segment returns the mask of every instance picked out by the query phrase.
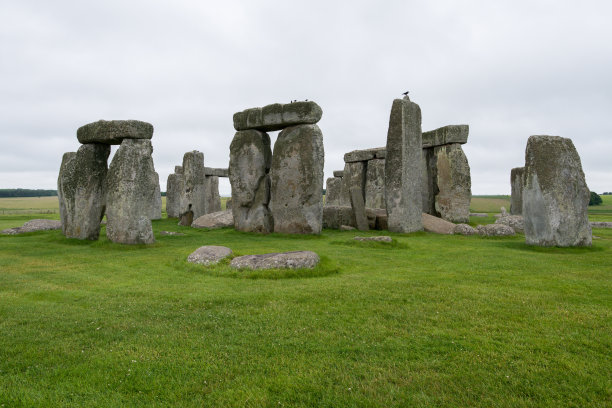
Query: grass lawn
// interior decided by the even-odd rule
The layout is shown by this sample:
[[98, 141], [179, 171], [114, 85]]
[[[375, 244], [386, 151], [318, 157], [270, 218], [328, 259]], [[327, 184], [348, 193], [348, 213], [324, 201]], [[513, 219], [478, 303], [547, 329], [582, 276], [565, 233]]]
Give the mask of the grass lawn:
[[[504, 238], [445, 236], [426, 233], [392, 234], [395, 243], [357, 243], [351, 239], [357, 235], [378, 235], [380, 231], [364, 233], [325, 230], [321, 236], [253, 235], [227, 229], [208, 231], [176, 226], [176, 220], [153, 221], [154, 229], [184, 232], [186, 236], [159, 236], [151, 246], [123, 246], [106, 241], [103, 229], [99, 242], [66, 240], [58, 230], [0, 237], [0, 407], [120, 406], [266, 407], [437, 407], [599, 407], [612, 406], [612, 229], [596, 229], [592, 248], [541, 248], [525, 246], [523, 236]], [[264, 275], [232, 272], [226, 263], [210, 268], [188, 264], [185, 257], [201, 245], [228, 245], [236, 255], [308, 249], [320, 254], [323, 263], [313, 271], [275, 272]], [[58, 218], [58, 214], [0, 214], [0, 229], [16, 226], [31, 218]], [[590, 214], [612, 222], [612, 196]], [[474, 223], [489, 220], [472, 218]]]

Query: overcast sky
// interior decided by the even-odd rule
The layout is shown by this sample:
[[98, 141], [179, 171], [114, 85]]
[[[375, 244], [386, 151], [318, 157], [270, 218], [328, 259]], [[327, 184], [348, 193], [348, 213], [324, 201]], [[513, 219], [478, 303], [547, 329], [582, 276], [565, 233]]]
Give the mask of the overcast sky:
[[[0, 188], [55, 188], [62, 152], [77, 150], [76, 128], [99, 119], [138, 119], [154, 124], [154, 161], [164, 191], [167, 178], [187, 150], [203, 151], [207, 167], [228, 166], [233, 113], [247, 108], [296, 99], [316, 101], [324, 110], [320, 125], [324, 136], [326, 178], [343, 166], [343, 153], [356, 149], [385, 146], [391, 102], [408, 89], [412, 100], [421, 106], [424, 131], [450, 124], [470, 124], [470, 136], [465, 149], [471, 168], [473, 194], [510, 194], [509, 169], [523, 165], [526, 138], [537, 133], [570, 137], [579, 151], [589, 187], [596, 192], [612, 191], [612, 1], [457, 1], [179, 1], [132, 0], [70, 1], [1, 0], [0, 6]], [[228, 181], [221, 182], [222, 196], [231, 193]]]

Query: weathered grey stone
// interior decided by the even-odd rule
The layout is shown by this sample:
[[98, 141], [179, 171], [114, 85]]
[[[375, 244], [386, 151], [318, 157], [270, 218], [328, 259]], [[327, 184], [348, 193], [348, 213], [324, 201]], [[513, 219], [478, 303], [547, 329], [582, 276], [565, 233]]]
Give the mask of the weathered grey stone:
[[232, 210], [232, 199], [231, 197], [226, 200], [226, 210]]
[[207, 176], [228, 177], [229, 175], [229, 170], [226, 168], [215, 168], [205, 167], [204, 170], [205, 175]]
[[445, 220], [422, 212], [422, 220], [425, 231], [434, 233], [439, 234], [452, 234], [457, 226], [453, 223]]
[[502, 224], [507, 225], [513, 228], [517, 232], [524, 232], [524, 218], [519, 215], [507, 215], [496, 219], [495, 224]]
[[511, 197], [510, 214], [515, 215], [522, 215], [522, 198], [524, 179], [524, 167], [519, 167], [511, 169]]
[[234, 219], [231, 210], [225, 210], [212, 213], [206, 214], [196, 219], [192, 222], [191, 227], [196, 228], [203, 228], [214, 229], [234, 226]]
[[223, 246], [216, 246], [211, 245], [207, 246], [203, 246], [199, 248], [189, 255], [187, 259], [188, 262], [201, 265], [210, 265], [217, 264], [221, 260], [226, 258], [232, 255], [232, 251], [230, 248]]
[[153, 127], [150, 123], [134, 120], [110, 120], [112, 121], [99, 120], [99, 121], [87, 124], [81, 127], [77, 130], [77, 137], [79, 142], [83, 144], [96, 143], [115, 145], [121, 144], [124, 139], [151, 139], [153, 134]]
[[[184, 184], [184, 179], [182, 173], [174, 173], [168, 176], [166, 194], [166, 213], [169, 218], [179, 218], [180, 216], [181, 197], [185, 189]], [[182, 166], [176, 166], [181, 168], [181, 172], [182, 172]]]
[[234, 123], [234, 127], [237, 131], [254, 129], [266, 132], [280, 130], [287, 127], [305, 124], [315, 124], [322, 118], [322, 110], [319, 105], [312, 101], [301, 101], [288, 104], [274, 104], [268, 105], [262, 108], [252, 108], [234, 114], [233, 119]]
[[366, 161], [371, 160], [375, 158], [384, 158], [386, 155], [386, 147], [380, 147], [374, 148], [361, 150], [357, 150], [349, 152], [344, 155], [344, 162], [351, 162]]
[[479, 235], [488, 237], [497, 236], [511, 236], [516, 234], [513, 228], [503, 224], [488, 224], [486, 225], [480, 225], [476, 227], [476, 230]]
[[423, 168], [422, 175], [422, 212], [433, 215], [438, 216], [441, 215], [435, 211], [435, 199], [438, 192], [437, 183], [437, 167], [436, 169], [437, 161], [434, 152], [434, 148], [422, 148], [422, 164]]
[[100, 222], [105, 213], [106, 201], [105, 179], [107, 175], [107, 160], [110, 153], [110, 145], [92, 143], [81, 146], [75, 154], [66, 153], [63, 158], [58, 179], [58, 197], [60, 205], [60, 216], [62, 223], [62, 231], [66, 237], [71, 238], [94, 240], [99, 239]]
[[349, 206], [327, 206], [327, 205], [323, 207], [323, 228], [332, 229], [339, 229], [343, 225], [354, 227], [356, 226], [355, 218], [353, 212], [352, 208]]
[[62, 228], [61, 221], [57, 220], [39, 219], [34, 219], [26, 222], [20, 227], [15, 227], [3, 230], [1, 234], [9, 235], [13, 235], [30, 232], [50, 230], [58, 230]]
[[181, 166], [175, 166], [175, 173], [178, 174], [183, 174], [183, 167]]
[[442, 219], [457, 223], [464, 223], [469, 222], [469, 209], [471, 198], [471, 182], [470, 169], [467, 158], [459, 144], [451, 144], [434, 148], [434, 154], [436, 158], [436, 186], [438, 191], [435, 197], [435, 206], [436, 214], [439, 214]]
[[477, 232], [474, 228], [467, 224], [460, 224], [456, 225], [454, 230], [453, 233], [459, 235], [473, 235], [477, 234]]
[[179, 210], [179, 216], [181, 219], [180, 225], [190, 226], [189, 222], [207, 213], [206, 200], [207, 189], [206, 186], [206, 181], [204, 173], [204, 156], [202, 152], [195, 151], [186, 152], [183, 157], [183, 189], [181, 196]]
[[451, 144], [463, 144], [467, 143], [469, 132], [469, 125], [449, 125], [430, 131], [422, 133], [422, 147], [426, 148]]
[[340, 231], [351, 231], [356, 230], [356, 228], [351, 226], [345, 225], [341, 225], [339, 228]]
[[350, 188], [357, 188], [361, 189], [365, 201], [365, 195], [366, 173], [367, 169], [366, 162], [349, 162], [345, 164], [344, 176], [342, 179], [342, 187], [340, 204], [345, 205], [350, 205]]
[[422, 230], [422, 170], [421, 112], [419, 106], [406, 97], [402, 99], [397, 99], [393, 101], [390, 117], [387, 144], [385, 171], [385, 184], [386, 206], [388, 217], [388, 225], [390, 231], [407, 233]]
[[469, 216], [472, 217], [487, 217], [490, 216], [486, 213], [470, 213]]
[[590, 246], [592, 242], [591, 227], [588, 220], [587, 208], [590, 197], [590, 192], [586, 184], [579, 155], [570, 139], [553, 136], [532, 136], [528, 139], [525, 156], [525, 184], [523, 190], [523, 202], [522, 213], [524, 217], [526, 243], [530, 245], [549, 246]]
[[353, 239], [357, 241], [368, 242], [366, 241], [375, 242], [392, 242], [392, 238], [389, 236], [381, 236], [365, 237], [357, 236]]
[[324, 153], [322, 132], [317, 125], [300, 125], [287, 128], [280, 132], [274, 146], [274, 150], [270, 172], [271, 186], [270, 208], [274, 219], [274, 231], [281, 233], [292, 233], [319, 234], [322, 228], [323, 188], [323, 177]]
[[342, 178], [344, 174], [344, 171], [342, 170], [335, 170], [337, 171], [333, 171], [333, 176], [336, 177]]
[[218, 176], [205, 176], [206, 200], [206, 214], [221, 211], [221, 199], [219, 193], [219, 181]]
[[268, 206], [270, 195], [270, 180], [268, 174], [271, 163], [270, 139], [267, 133], [254, 130], [244, 130], [236, 133], [231, 143], [230, 148], [229, 177], [232, 190], [232, 208], [235, 228], [240, 231], [268, 233], [273, 231], [273, 219]]
[[363, 198], [363, 194], [360, 188], [356, 187], [352, 187], [350, 190], [351, 207], [352, 207], [357, 229], [361, 231], [365, 231], [369, 230], [369, 225], [367, 217], [365, 211], [365, 206]]
[[594, 228], [612, 228], [612, 222], [590, 222], [591, 227]]
[[159, 181], [159, 175], [155, 171], [153, 176], [155, 180], [155, 190], [152, 196], [151, 209], [150, 220], [157, 220], [162, 218], [162, 204], [161, 191]]
[[285, 269], [308, 268], [313, 268], [319, 263], [320, 259], [316, 253], [309, 251], [293, 251], [295, 252], [273, 253], [258, 255], [249, 255], [233, 258], [230, 264], [231, 268], [244, 269]]
[[386, 204], [385, 201], [385, 159], [372, 159], [367, 162], [367, 165], [365, 181], [365, 204], [366, 208], [380, 208], [384, 209]]
[[155, 201], [154, 194], [159, 183], [155, 171], [152, 156], [153, 149], [150, 140], [142, 139], [125, 139], [115, 154], [109, 168], [105, 184], [107, 192], [107, 208], [106, 212], [107, 220], [106, 232], [108, 239], [114, 242], [128, 244], [149, 244], [155, 241], [150, 218], [152, 213], [152, 206]]
[[342, 205], [341, 192], [342, 194], [342, 178], [338, 177], [334, 177], [332, 178], [328, 178], [326, 182], [325, 206], [334, 205]]
[[505, 217], [510, 214], [507, 213], [507, 212], [506, 208], [503, 206], [501, 207], [500, 208], [500, 217]]

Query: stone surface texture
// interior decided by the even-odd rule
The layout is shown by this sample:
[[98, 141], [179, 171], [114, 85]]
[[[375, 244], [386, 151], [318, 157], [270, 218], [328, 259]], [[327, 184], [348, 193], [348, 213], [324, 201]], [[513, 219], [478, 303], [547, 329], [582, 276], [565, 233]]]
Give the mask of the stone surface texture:
[[361, 150], [357, 150], [349, 152], [344, 155], [344, 161], [349, 162], [366, 161], [371, 160], [375, 158], [385, 158], [386, 154], [386, 147], [380, 147], [374, 148]]
[[204, 170], [206, 176], [229, 177], [229, 170], [226, 168], [215, 168], [205, 167]]
[[465, 223], [469, 222], [469, 209], [471, 198], [471, 180], [470, 169], [467, 158], [459, 144], [451, 144], [434, 148], [434, 154], [436, 157], [436, 187], [438, 191], [435, 197], [435, 213], [440, 215], [440, 217], [446, 220], [457, 223]]
[[353, 240], [359, 241], [384, 242], [388, 242], [388, 243], [392, 242], [392, 238], [389, 236], [384, 236], [364, 237], [357, 236], [353, 238], [355, 239]]
[[385, 208], [385, 159], [372, 159], [367, 162], [365, 181], [365, 208]]
[[219, 192], [219, 180], [218, 176], [205, 176], [205, 185], [206, 195], [205, 193], [206, 201], [206, 214], [221, 211], [221, 200]]
[[423, 226], [425, 231], [434, 233], [439, 234], [453, 234], [456, 226], [454, 223], [445, 220], [431, 215], [430, 214], [422, 213]]
[[524, 167], [519, 167], [511, 169], [511, 174], [510, 178], [511, 184], [511, 195], [510, 214], [515, 215], [522, 215], [522, 199], [524, 180]]
[[273, 218], [268, 206], [270, 198], [270, 186], [269, 171], [271, 164], [271, 158], [270, 139], [268, 134], [255, 130], [244, 130], [236, 133], [231, 143], [230, 148], [229, 177], [232, 190], [232, 208], [235, 228], [240, 231], [268, 233], [273, 231]]
[[98, 240], [100, 231], [100, 222], [105, 213], [106, 203], [106, 193], [105, 180], [107, 176], [107, 160], [110, 153], [110, 145], [92, 143], [83, 145], [74, 153], [66, 153], [63, 158], [58, 179], [58, 195], [63, 234], [69, 238]]
[[477, 233], [476, 229], [467, 224], [460, 224], [456, 225], [454, 230], [453, 233], [459, 235], [473, 235], [477, 234]]
[[295, 252], [273, 253], [258, 255], [249, 255], [237, 257], [231, 261], [230, 266], [239, 269], [285, 269], [308, 268], [313, 268], [319, 263], [320, 259], [316, 253], [309, 251], [293, 251]]
[[232, 251], [230, 248], [223, 246], [216, 246], [211, 245], [207, 246], [203, 246], [197, 249], [188, 256], [187, 261], [191, 263], [202, 265], [210, 265], [217, 264], [221, 260], [226, 258], [232, 255]]
[[476, 227], [476, 230], [479, 235], [488, 237], [499, 236], [511, 236], [516, 234], [513, 228], [503, 224], [488, 224], [486, 225], [480, 225]]
[[386, 207], [388, 215], [388, 226], [390, 231], [406, 233], [423, 230], [422, 217], [422, 157], [421, 112], [419, 106], [406, 97], [402, 99], [395, 99], [392, 106], [389, 123], [386, 149], [385, 182]]
[[539, 135], [528, 138], [525, 156], [525, 184], [523, 190], [523, 201], [522, 212], [524, 220], [526, 243], [530, 245], [547, 246], [590, 246], [592, 242], [591, 227], [588, 220], [587, 208], [590, 197], [590, 192], [586, 184], [579, 155], [570, 139], [561, 137]]
[[590, 222], [591, 227], [594, 228], [612, 228], [612, 222]]
[[519, 215], [507, 215], [496, 219], [495, 224], [503, 224], [511, 227], [517, 232], [524, 232], [524, 220], [523, 216]]
[[312, 101], [301, 101], [287, 104], [274, 104], [268, 105], [262, 108], [252, 108], [234, 114], [233, 118], [234, 128], [238, 131], [252, 129], [258, 130], [266, 132], [271, 131], [281, 130], [288, 127], [305, 124], [315, 124], [322, 118], [322, 110], [319, 105]]
[[191, 227], [196, 228], [203, 228], [214, 229], [234, 226], [234, 219], [231, 210], [225, 210], [212, 213], [206, 214], [192, 221]]
[[3, 230], [1, 233], [7, 235], [13, 235], [30, 232], [49, 230], [58, 230], [62, 228], [61, 221], [57, 220], [39, 219], [34, 219], [26, 222], [20, 227], [15, 227]]
[[270, 209], [273, 215], [275, 232], [285, 233], [320, 234], [322, 226], [323, 191], [323, 171], [324, 159], [323, 136], [317, 124], [288, 127], [280, 132], [275, 143], [270, 172], [271, 186]]
[[363, 198], [363, 194], [360, 188], [356, 187], [352, 187], [349, 192], [350, 194], [351, 205], [355, 219], [355, 223], [358, 230], [363, 231], [369, 230], [369, 225], [365, 210], [365, 204]]
[[426, 148], [451, 144], [463, 144], [467, 143], [469, 132], [469, 125], [449, 125], [430, 131], [422, 133], [422, 147]]
[[345, 164], [344, 175], [342, 178], [342, 187], [339, 205], [347, 206], [351, 206], [350, 197], [350, 188], [359, 188], [363, 192], [365, 192], [366, 162], [350, 162]]
[[[180, 218], [186, 220], [190, 218], [193, 220], [207, 213], [206, 200], [207, 191], [204, 170], [204, 156], [202, 152], [195, 151], [186, 152], [183, 157], [183, 190], [180, 197], [179, 214]], [[186, 221], [181, 225], [189, 225]]]
[[151, 221], [152, 207], [155, 202], [154, 195], [159, 182], [155, 172], [152, 156], [153, 149], [150, 140], [144, 139], [124, 139], [114, 156], [109, 167], [105, 185], [107, 192], [107, 219], [106, 234], [110, 241], [126, 244], [148, 244], [155, 242]]
[[[184, 181], [182, 173], [177, 173], [175, 170], [175, 173], [169, 175], [167, 180], [166, 197], [166, 210], [168, 218], [180, 218], [180, 213], [181, 197], [183, 193], [184, 189]], [[182, 166], [176, 166], [181, 168], [182, 172]]]
[[159, 182], [159, 176], [157, 172], [154, 172], [155, 184], [155, 190], [152, 196], [151, 210], [150, 219], [153, 220], [158, 220], [162, 218], [162, 203], [161, 190]]
[[325, 206], [334, 205], [341, 205], [342, 203], [341, 197], [342, 189], [342, 178], [338, 177], [327, 178], [326, 185]]
[[77, 137], [79, 142], [83, 144], [93, 143], [97, 143], [115, 145], [121, 144], [124, 139], [152, 139], [154, 127], [150, 123], [134, 120], [110, 120], [112, 121], [99, 120], [99, 121], [87, 124], [81, 127], [77, 130]]
[[333, 171], [333, 176], [336, 177], [342, 178], [344, 175], [344, 171], [342, 170], [337, 170]]

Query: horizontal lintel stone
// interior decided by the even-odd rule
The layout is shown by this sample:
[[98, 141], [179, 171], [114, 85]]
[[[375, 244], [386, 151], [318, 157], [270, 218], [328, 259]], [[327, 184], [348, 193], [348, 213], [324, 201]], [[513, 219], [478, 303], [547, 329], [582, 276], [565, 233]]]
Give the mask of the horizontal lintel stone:
[[287, 127], [304, 124], [315, 124], [322, 118], [322, 110], [320, 106], [313, 101], [300, 101], [287, 104], [282, 104], [278, 103], [256, 108], [247, 109], [241, 112], [235, 113], [233, 117], [234, 127], [237, 131], [250, 129], [254, 129], [266, 132], [271, 131], [281, 130]]
[[376, 148], [361, 150], [357, 150], [349, 152], [344, 155], [344, 161], [347, 163], [351, 162], [366, 161], [376, 158], [384, 158], [386, 155], [386, 147], [380, 147]]
[[335, 170], [337, 171], [333, 171], [333, 173], [334, 177], [338, 177], [342, 178], [344, 175], [344, 171], [342, 170]]
[[205, 166], [204, 171], [205, 176], [213, 176], [224, 177], [228, 177], [228, 168], [214, 168], [206, 167]]
[[77, 139], [82, 144], [96, 143], [114, 145], [119, 145], [125, 139], [152, 139], [154, 129], [152, 124], [146, 122], [135, 120], [113, 120], [109, 121], [103, 120], [98, 121], [90, 123], [81, 127], [77, 131]]
[[469, 125], [449, 125], [434, 130], [422, 133], [422, 140], [423, 148], [427, 148], [449, 144], [463, 144], [467, 143], [469, 132]]

